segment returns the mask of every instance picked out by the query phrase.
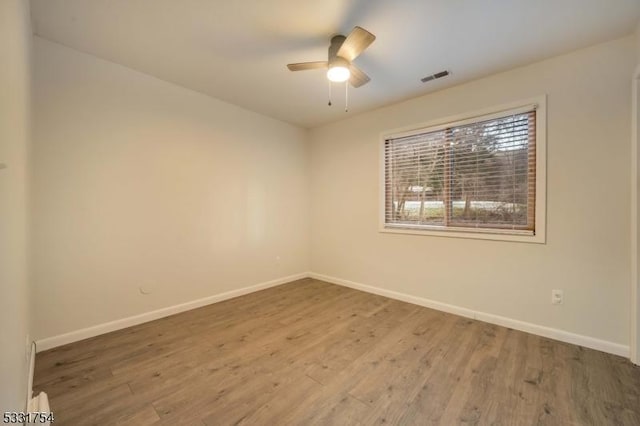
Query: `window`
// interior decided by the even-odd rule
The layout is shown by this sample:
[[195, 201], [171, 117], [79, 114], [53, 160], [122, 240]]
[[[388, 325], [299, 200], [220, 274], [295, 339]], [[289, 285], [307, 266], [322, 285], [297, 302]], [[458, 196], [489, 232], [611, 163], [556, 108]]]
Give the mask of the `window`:
[[540, 234], [544, 227], [544, 211], [541, 205], [544, 201], [542, 180], [544, 146], [539, 143], [544, 139], [540, 124], [544, 120], [539, 103], [450, 121], [408, 132], [387, 135], [383, 139], [383, 230], [417, 233], [435, 232], [471, 236], [482, 234], [481, 238], [495, 238], [489, 234], [499, 235], [499, 239], [544, 242], [544, 235]]

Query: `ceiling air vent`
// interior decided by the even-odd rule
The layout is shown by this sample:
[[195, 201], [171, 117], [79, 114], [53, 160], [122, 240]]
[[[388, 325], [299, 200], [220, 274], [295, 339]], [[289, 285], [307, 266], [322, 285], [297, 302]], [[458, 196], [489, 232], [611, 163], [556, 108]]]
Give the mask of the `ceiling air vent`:
[[425, 83], [429, 81], [442, 78], [447, 76], [451, 73], [450, 72], [445, 70], [425, 77], [420, 80], [424, 83]]

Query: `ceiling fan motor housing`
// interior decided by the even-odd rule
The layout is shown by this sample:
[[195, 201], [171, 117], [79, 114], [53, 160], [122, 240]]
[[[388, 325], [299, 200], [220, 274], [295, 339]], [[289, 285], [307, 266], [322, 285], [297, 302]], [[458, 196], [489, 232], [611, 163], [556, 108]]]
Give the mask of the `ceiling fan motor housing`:
[[[348, 65], [348, 61], [343, 58], [338, 57], [337, 54], [338, 51], [344, 42], [346, 37], [342, 35], [337, 35], [331, 38], [331, 43], [328, 50], [328, 62], [330, 67], [335, 64], [335, 65], [340, 65], [344, 66]], [[335, 61], [341, 62], [339, 64]]]

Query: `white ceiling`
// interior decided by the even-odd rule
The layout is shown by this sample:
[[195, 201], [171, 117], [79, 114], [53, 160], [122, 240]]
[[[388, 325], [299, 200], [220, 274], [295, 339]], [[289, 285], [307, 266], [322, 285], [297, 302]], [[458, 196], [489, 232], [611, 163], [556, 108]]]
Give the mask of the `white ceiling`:
[[[357, 24], [376, 34], [377, 40], [354, 62], [373, 79], [366, 85], [349, 91], [350, 115], [444, 88], [449, 86], [631, 33], [640, 18], [640, 0], [321, 0], [31, 0], [34, 30], [37, 35], [272, 117], [306, 127], [310, 127], [344, 118], [344, 85], [334, 85], [334, 106], [327, 107], [328, 84], [323, 69], [293, 73], [285, 68], [286, 63], [325, 60], [330, 37], [337, 33], [346, 34]], [[422, 84], [419, 78], [446, 69], [453, 73], [443, 80]]]

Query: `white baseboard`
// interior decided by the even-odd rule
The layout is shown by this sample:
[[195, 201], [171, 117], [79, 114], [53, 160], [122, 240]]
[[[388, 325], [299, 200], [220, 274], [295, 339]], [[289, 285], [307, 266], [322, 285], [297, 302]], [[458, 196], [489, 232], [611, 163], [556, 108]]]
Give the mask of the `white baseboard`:
[[171, 306], [129, 317], [54, 336], [37, 340], [37, 351], [39, 352], [92, 337], [151, 321], [218, 302], [233, 298], [308, 277], [309, 273], [299, 273], [254, 285], [234, 290], [176, 305]]
[[469, 318], [518, 330], [532, 334], [613, 354], [628, 358], [630, 353], [629, 346], [553, 328], [486, 313], [402, 293], [321, 274], [310, 272], [308, 276], [315, 279], [383, 296], [402, 301]]
[[630, 352], [629, 346], [553, 328], [495, 315], [398, 292], [312, 272], [293, 275], [184, 303], [109, 322], [47, 338], [41, 339], [36, 342], [38, 352], [154, 320], [258, 291], [308, 277], [382, 296], [477, 320], [502, 326], [553, 339], [629, 358]]

